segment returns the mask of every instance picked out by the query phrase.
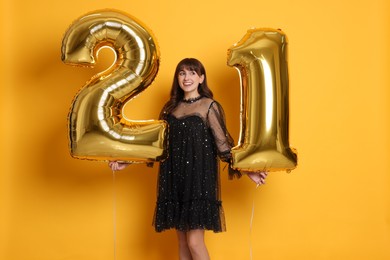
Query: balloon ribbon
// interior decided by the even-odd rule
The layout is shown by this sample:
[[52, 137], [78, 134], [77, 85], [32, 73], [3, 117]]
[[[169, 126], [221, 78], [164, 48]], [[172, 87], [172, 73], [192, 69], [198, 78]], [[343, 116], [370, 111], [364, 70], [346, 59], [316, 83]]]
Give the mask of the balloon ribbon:
[[[254, 215], [255, 203], [255, 192], [254, 190], [253, 196], [252, 209], [250, 221], [249, 239], [250, 247], [250, 259], [252, 260], [252, 243], [251, 239], [252, 235], [252, 228]], [[255, 189], [257, 189], [258, 188], [260, 184], [257, 184]]]
[[113, 179], [113, 239], [114, 253], [113, 251], [114, 256], [114, 260], [116, 260], [116, 243], [117, 231], [116, 214], [116, 197], [115, 180], [115, 172], [113, 169], [112, 173]]

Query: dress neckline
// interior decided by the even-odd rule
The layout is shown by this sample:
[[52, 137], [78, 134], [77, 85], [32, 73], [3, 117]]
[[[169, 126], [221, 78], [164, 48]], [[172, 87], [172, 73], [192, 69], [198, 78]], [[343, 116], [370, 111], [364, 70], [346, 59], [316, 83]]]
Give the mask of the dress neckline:
[[182, 102], [189, 104], [191, 104], [199, 100], [204, 96], [200, 95], [199, 96], [192, 98], [184, 99], [183, 97]]

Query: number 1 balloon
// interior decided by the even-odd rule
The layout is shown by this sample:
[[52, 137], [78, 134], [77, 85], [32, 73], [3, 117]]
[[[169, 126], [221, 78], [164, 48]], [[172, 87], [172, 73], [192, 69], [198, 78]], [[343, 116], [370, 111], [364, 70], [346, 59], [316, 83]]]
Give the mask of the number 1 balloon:
[[289, 89], [287, 59], [287, 41], [286, 36], [281, 30], [267, 29], [250, 29], [242, 39], [228, 50], [228, 65], [233, 66], [238, 70], [241, 80], [241, 125], [238, 145], [232, 149], [232, 156], [233, 160], [232, 167], [239, 170], [256, 171], [279, 171], [283, 170], [290, 171], [297, 166], [297, 153], [289, 147]]
[[142, 120], [136, 121], [126, 119], [122, 111], [125, 103], [136, 96], [150, 85], [158, 72], [159, 62], [159, 50], [153, 35], [140, 21], [127, 14], [112, 10], [101, 10], [84, 15], [73, 23], [65, 33], [62, 44], [62, 61], [67, 64], [78, 66], [87, 66], [92, 67], [96, 62], [98, 50], [104, 47], [111, 48], [117, 56], [114, 65], [109, 69], [91, 78], [75, 97], [72, 103], [68, 118], [70, 154], [75, 158], [106, 161], [111, 160], [120, 160], [130, 162], [151, 162], [165, 158], [165, 152], [167, 127], [166, 122], [157, 120]]

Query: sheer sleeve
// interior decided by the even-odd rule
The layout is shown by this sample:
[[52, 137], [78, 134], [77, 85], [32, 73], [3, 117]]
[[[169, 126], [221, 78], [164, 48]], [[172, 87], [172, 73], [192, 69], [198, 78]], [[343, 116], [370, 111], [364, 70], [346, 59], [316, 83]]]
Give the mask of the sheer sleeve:
[[168, 101], [163, 107], [160, 112], [159, 116], [159, 120], [165, 120], [167, 116], [167, 113]]
[[207, 122], [211, 130], [214, 137], [217, 150], [219, 158], [224, 162], [229, 163], [229, 178], [237, 177], [241, 176], [240, 172], [232, 169], [231, 164], [231, 149], [234, 145], [234, 141], [226, 128], [226, 124], [225, 115], [222, 106], [218, 102], [214, 101], [210, 105], [207, 114]]

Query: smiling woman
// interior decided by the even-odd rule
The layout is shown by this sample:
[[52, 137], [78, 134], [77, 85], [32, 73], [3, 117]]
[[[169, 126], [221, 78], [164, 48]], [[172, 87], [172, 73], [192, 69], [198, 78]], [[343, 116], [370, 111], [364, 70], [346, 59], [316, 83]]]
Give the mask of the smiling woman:
[[169, 126], [169, 137], [168, 158], [160, 164], [160, 169], [158, 185], [157, 203], [154, 218], [154, 225], [157, 232], [172, 228], [176, 229], [178, 237], [180, 259], [209, 259], [207, 249], [204, 243], [204, 230], [210, 230], [217, 232], [225, 231], [225, 222], [221, 199], [219, 169], [217, 160], [217, 156], [225, 162], [230, 162], [231, 156], [230, 151], [234, 143], [226, 128], [224, 111], [217, 101], [213, 100], [213, 94], [207, 83], [206, 70], [201, 62], [193, 58], [186, 58], [179, 62], [175, 71], [171, 91], [171, 98], [162, 111], [161, 117], [167, 121]]

